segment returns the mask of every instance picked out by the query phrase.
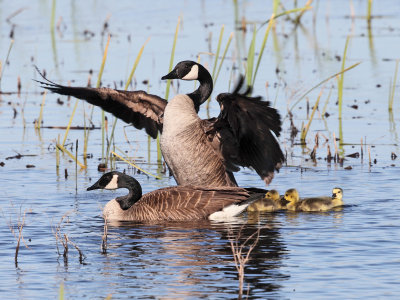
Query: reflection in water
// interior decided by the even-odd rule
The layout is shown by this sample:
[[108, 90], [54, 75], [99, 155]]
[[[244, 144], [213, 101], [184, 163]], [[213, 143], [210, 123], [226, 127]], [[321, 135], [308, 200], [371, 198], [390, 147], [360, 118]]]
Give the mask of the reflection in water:
[[[120, 260], [117, 264], [112, 263], [105, 265], [103, 270], [104, 276], [118, 271], [124, 286], [129, 285], [133, 288], [140, 290], [143, 297], [147, 293], [146, 288], [140, 285], [142, 270], [146, 269], [147, 276], [145, 280], [148, 286], [160, 286], [159, 296], [166, 297], [180, 296], [205, 297], [221, 294], [232, 294], [236, 296], [238, 292], [236, 282], [238, 278], [229, 241], [229, 230], [235, 237], [241, 229], [240, 241], [244, 241], [261, 227], [257, 224], [268, 224], [270, 228], [261, 228], [259, 242], [251, 253], [251, 258], [245, 269], [245, 294], [248, 286], [251, 292], [255, 288], [258, 295], [274, 292], [279, 292], [280, 285], [276, 281], [288, 279], [288, 275], [282, 274], [279, 270], [286, 250], [282, 242], [279, 231], [279, 226], [273, 214], [249, 215], [248, 224], [244, 227], [240, 224], [212, 223], [205, 221], [194, 222], [190, 224], [184, 223], [172, 223], [156, 225], [142, 225], [127, 223], [120, 223], [118, 227], [109, 227], [109, 241], [107, 258], [114, 260]], [[153, 288], [150, 293], [155, 293]]]

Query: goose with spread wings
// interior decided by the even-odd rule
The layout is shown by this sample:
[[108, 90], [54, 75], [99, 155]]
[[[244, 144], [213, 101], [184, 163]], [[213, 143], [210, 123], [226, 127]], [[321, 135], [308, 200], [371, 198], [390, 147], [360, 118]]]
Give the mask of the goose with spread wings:
[[243, 83], [242, 78], [233, 93], [223, 93], [216, 96], [221, 110], [218, 117], [209, 119], [201, 119], [198, 115], [199, 107], [210, 97], [213, 87], [213, 83], [211, 75], [202, 65], [192, 61], [182, 61], [168, 74], [161, 79], [199, 80], [200, 85], [193, 93], [177, 95], [168, 102], [163, 98], [141, 91], [124, 91], [105, 88], [71, 87], [60, 85], [48, 80], [42, 75], [46, 82], [40, 81], [43, 87], [56, 93], [75, 97], [97, 106], [139, 129], [144, 129], [152, 138], [156, 138], [159, 132], [161, 136], [161, 149], [164, 159], [171, 171], [178, 185], [211, 186], [238, 186], [233, 173], [238, 171], [240, 166], [253, 168], [268, 186], [274, 176], [274, 170], [278, 171], [284, 161], [284, 157], [276, 137], [280, 136], [281, 122], [279, 113], [260, 97], [251, 97], [239, 91]]

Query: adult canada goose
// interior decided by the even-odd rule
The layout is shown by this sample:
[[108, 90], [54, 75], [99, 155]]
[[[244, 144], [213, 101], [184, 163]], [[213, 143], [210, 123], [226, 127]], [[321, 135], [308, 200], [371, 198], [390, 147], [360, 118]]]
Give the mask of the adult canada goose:
[[250, 212], [260, 211], [258, 212], [266, 211], [271, 212], [279, 210], [286, 208], [286, 200], [284, 200], [283, 196], [279, 195], [279, 191], [272, 189], [274, 190], [269, 190], [265, 195], [265, 197], [254, 202], [247, 207], [247, 211]]
[[95, 183], [86, 190], [103, 189], [110, 189], [127, 188], [129, 192], [128, 195], [119, 197], [109, 201], [105, 206], [103, 211], [103, 215], [107, 220], [124, 221], [136, 221], [140, 222], [155, 221], [185, 221], [203, 219], [219, 220], [236, 216], [246, 209], [249, 204], [262, 197], [265, 194], [237, 187], [209, 187], [177, 186], [162, 188], [142, 195], [142, 190], [138, 181], [132, 177], [120, 172], [114, 171], [105, 174]]
[[344, 204], [342, 199], [343, 197], [343, 191], [341, 188], [335, 187], [332, 192], [332, 197], [319, 197], [305, 198], [300, 200], [298, 192], [296, 189], [291, 189], [287, 190], [284, 196], [285, 200], [290, 201], [287, 205], [287, 209], [293, 211], [305, 211], [309, 212], [314, 211], [326, 211], [331, 209], [335, 207], [341, 206]]
[[73, 96], [100, 107], [139, 129], [144, 128], [151, 137], [156, 138], [157, 134], [161, 132], [161, 149], [163, 156], [173, 175], [178, 185], [211, 186], [238, 186], [232, 172], [238, 171], [240, 166], [253, 168], [268, 185], [274, 176], [274, 171], [279, 169], [284, 160], [284, 156], [276, 139], [272, 133], [279, 137], [281, 126], [280, 116], [276, 109], [270, 107], [268, 102], [262, 101], [260, 97], [252, 97], [238, 93], [243, 83], [243, 77], [233, 93], [224, 93], [217, 96], [221, 111], [217, 118], [205, 119], [200, 119], [197, 113], [201, 104], [206, 101], [212, 92], [213, 86], [211, 75], [202, 65], [192, 61], [182, 61], [167, 75], [161, 78], [166, 79], [198, 80], [200, 84], [197, 90], [187, 95], [177, 95], [168, 102], [158, 96], [149, 94], [143, 91], [126, 91], [103, 88], [68, 87], [51, 82], [42, 75], [46, 82], [40, 82], [44, 88], [59, 94]]

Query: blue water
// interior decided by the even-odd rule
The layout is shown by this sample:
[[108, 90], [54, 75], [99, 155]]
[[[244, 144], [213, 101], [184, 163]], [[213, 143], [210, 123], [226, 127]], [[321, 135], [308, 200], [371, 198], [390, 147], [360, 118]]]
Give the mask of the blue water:
[[[321, 299], [398, 298], [400, 294], [400, 224], [398, 214], [399, 158], [391, 159], [392, 152], [399, 156], [399, 100], [397, 83], [392, 120], [388, 111], [388, 95], [400, 49], [400, 4], [390, 0], [374, 2], [371, 30], [367, 26], [365, 1], [314, 1], [312, 10], [305, 13], [300, 27], [284, 17], [277, 20], [276, 31], [271, 31], [255, 82], [254, 92], [271, 101], [280, 111], [284, 121], [280, 141], [288, 162], [275, 177], [271, 185], [282, 193], [289, 188], [297, 188], [302, 196], [329, 195], [335, 185], [343, 188], [345, 205], [342, 209], [324, 213], [296, 213], [284, 212], [243, 215], [227, 223], [202, 222], [153, 224], [111, 224], [108, 228], [107, 252], [101, 250], [104, 223], [100, 209], [111, 199], [125, 191], [86, 192], [86, 188], [101, 176], [97, 169], [101, 152], [101, 130], [92, 130], [89, 137], [87, 169], [81, 171], [68, 156], [61, 156], [60, 169], [56, 169], [55, 139], [64, 137], [65, 129], [34, 128], [33, 120], [38, 119], [43, 96], [41, 87], [31, 79], [39, 79], [33, 65], [45, 70], [49, 79], [65, 84], [86, 85], [92, 69], [91, 83], [95, 85], [108, 33], [112, 35], [102, 81], [104, 86], [123, 88], [140, 47], [150, 38], [136, 72], [133, 86], [164, 97], [166, 84], [159, 79], [167, 73], [175, 28], [179, 17], [181, 21], [174, 61], [197, 58], [212, 71], [215, 58], [205, 53], [216, 51], [221, 25], [225, 25], [221, 53], [232, 31], [235, 35], [220, 73], [212, 98], [232, 87], [231, 76], [243, 72], [254, 26], [247, 24], [247, 34], [235, 29], [235, 5], [230, 1], [153, 1], [147, 5], [137, 1], [57, 1], [55, 23], [59, 24], [53, 36], [50, 31], [51, 1], [0, 1], [0, 58], [3, 69], [0, 104], [0, 168], [0, 295], [5, 299], [57, 298], [63, 286], [65, 299], [103, 299], [110, 295], [114, 299], [137, 298], [221, 299], [238, 298], [239, 284], [229, 239], [238, 236], [241, 244], [259, 229], [260, 237], [245, 268], [244, 294], [251, 299]], [[333, 133], [339, 137], [336, 79], [329, 81], [325, 86], [304, 147], [299, 146], [299, 135], [291, 142], [288, 109], [308, 90], [324, 79], [340, 71], [345, 43], [350, 36], [345, 66], [362, 63], [344, 75], [343, 138], [345, 144], [338, 149], [342, 156], [363, 150], [363, 157], [345, 159], [343, 164], [326, 162], [327, 144], [334, 153]], [[145, 170], [162, 177], [160, 181], [136, 172], [121, 161], [116, 166], [138, 179], [146, 192], [176, 183], [157, 163], [156, 143], [152, 141], [149, 148], [147, 135], [119, 121], [116, 130], [115, 144], [117, 153], [130, 157]], [[49, 94], [45, 98], [42, 126], [66, 126], [76, 100]], [[238, 19], [258, 26], [272, 14], [272, 4], [255, 1], [244, 1], [237, 4]], [[309, 93], [292, 111], [294, 124], [299, 130], [307, 121], [306, 101], [312, 108], [323, 86]], [[241, 186], [264, 186], [255, 172], [245, 169], [236, 176]], [[75, 142], [79, 140], [78, 159], [83, 162], [83, 130], [71, 130], [66, 141], [75, 155]], [[62, 244], [54, 237], [58, 227], [83, 253], [83, 262], [72, 243], [65, 258]], [[84, 114], [90, 114], [90, 107], [79, 102], [72, 126], [84, 126]], [[10, 226], [18, 237], [18, 224], [25, 217], [17, 264], [14, 259], [16, 240]], [[193, 82], [181, 82], [172, 87], [170, 95], [193, 90]], [[202, 107], [201, 116], [218, 115], [218, 105], [212, 100], [209, 113]], [[257, 33], [256, 53], [260, 48], [266, 27], [262, 26]], [[11, 41], [9, 35], [13, 27], [14, 40], [8, 64], [3, 64]], [[319, 136], [316, 162], [310, 159], [317, 132]], [[94, 109], [93, 125], [100, 126], [100, 111]], [[320, 115], [325, 104], [329, 117], [322, 119]], [[17, 77], [21, 78], [21, 94], [17, 95]], [[292, 8], [293, 2], [284, 2], [286, 10]], [[102, 36], [103, 24], [107, 19], [108, 28]], [[114, 118], [109, 115], [109, 134]], [[85, 29], [94, 33], [93, 37], [84, 34]], [[18, 154], [26, 155], [19, 159], [9, 158]], [[64, 104], [57, 104], [58, 97]]]

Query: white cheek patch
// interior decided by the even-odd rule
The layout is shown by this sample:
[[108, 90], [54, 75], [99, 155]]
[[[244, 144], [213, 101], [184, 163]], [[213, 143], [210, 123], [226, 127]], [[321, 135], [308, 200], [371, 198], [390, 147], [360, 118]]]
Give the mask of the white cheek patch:
[[198, 72], [199, 70], [198, 65], [193, 65], [189, 73], [185, 75], [182, 79], [185, 80], [194, 80], [198, 79]]
[[118, 175], [113, 175], [113, 177], [111, 181], [106, 185], [104, 189], [112, 190], [117, 189], [118, 189]]

